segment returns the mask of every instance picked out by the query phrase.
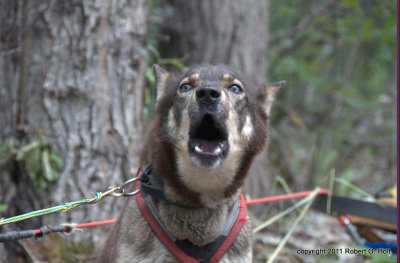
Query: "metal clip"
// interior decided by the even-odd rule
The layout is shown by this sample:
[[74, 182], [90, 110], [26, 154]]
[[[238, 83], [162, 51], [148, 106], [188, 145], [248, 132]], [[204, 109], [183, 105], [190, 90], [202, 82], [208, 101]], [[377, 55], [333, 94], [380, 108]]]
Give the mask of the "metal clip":
[[103, 196], [109, 196], [118, 197], [123, 195], [124, 191], [124, 190], [119, 187], [109, 187], [109, 188], [105, 193], [104, 191]]
[[125, 188], [127, 188], [131, 183], [135, 182], [141, 178], [139, 177], [134, 177], [124, 182], [121, 186], [113, 187], [109, 187], [109, 188], [105, 193], [104, 191], [103, 196], [111, 196], [116, 197], [125, 196], [125, 197], [129, 196], [133, 196], [139, 193], [141, 189], [137, 189], [131, 192], [125, 192]]
[[82, 231], [82, 229], [77, 228], [77, 224], [75, 223], [65, 223], [61, 224], [65, 229], [62, 233], [67, 236], [74, 234], [75, 231]]

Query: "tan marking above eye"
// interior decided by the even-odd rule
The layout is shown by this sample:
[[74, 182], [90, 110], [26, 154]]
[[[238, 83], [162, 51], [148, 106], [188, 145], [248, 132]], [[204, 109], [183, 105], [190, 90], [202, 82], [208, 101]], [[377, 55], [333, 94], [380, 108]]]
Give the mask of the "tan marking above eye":
[[232, 82], [232, 83], [237, 85], [241, 87], [242, 88], [243, 88], [243, 84], [240, 80], [236, 79], [235, 78]]
[[184, 80], [183, 78], [179, 84], [180, 85], [185, 84], [189, 82], [189, 78], [187, 77], [184, 78]]
[[223, 75], [222, 80], [226, 86], [230, 86], [234, 84], [238, 85], [239, 87], [243, 89], [244, 85], [243, 84], [240, 80], [235, 78], [231, 75], [227, 73]]
[[186, 77], [180, 81], [179, 86], [183, 85], [184, 84], [190, 84], [192, 86], [196, 86], [200, 85], [200, 75], [197, 73], [195, 73], [191, 75], [187, 77]]
[[193, 74], [189, 76], [189, 81], [192, 82], [196, 82], [200, 79], [200, 75], [197, 73]]
[[232, 82], [234, 79], [235, 78], [231, 75], [226, 73], [226, 74], [223, 75], [223, 81], [230, 82]]

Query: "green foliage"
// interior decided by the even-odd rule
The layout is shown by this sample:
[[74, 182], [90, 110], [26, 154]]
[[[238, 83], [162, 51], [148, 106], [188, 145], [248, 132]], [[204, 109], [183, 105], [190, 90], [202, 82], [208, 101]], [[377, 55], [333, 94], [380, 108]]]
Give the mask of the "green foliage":
[[84, 240], [79, 240], [81, 241], [73, 242], [69, 242], [63, 246], [61, 248], [61, 255], [63, 262], [71, 263], [73, 262], [77, 262], [82, 261], [78, 259], [85, 259], [89, 258], [89, 256], [93, 254], [95, 250], [95, 245], [91, 242]]
[[[163, 58], [160, 54], [158, 49], [160, 32], [159, 31], [159, 25], [156, 23], [149, 23], [148, 28], [148, 35], [149, 35], [147, 47], [148, 55], [149, 55], [147, 63], [146, 71], [146, 75], [148, 86], [145, 91], [145, 103], [146, 109], [152, 111], [155, 105], [156, 91], [156, 78], [153, 71], [152, 66], [153, 64], [157, 64], [164, 68], [171, 69], [171, 70], [181, 72], [185, 70], [186, 68], [183, 62], [185, 58]], [[162, 7], [161, 1], [155, 0], [150, 0], [149, 3], [149, 11], [151, 17], [157, 17], [160, 15], [158, 13]]]
[[[290, 162], [294, 171], [306, 169], [311, 177], [326, 174], [331, 168], [335, 168], [339, 177], [350, 177], [352, 183], [376, 184], [379, 189], [386, 180], [364, 180], [367, 175], [372, 174], [384, 177], [389, 173], [394, 177], [393, 171], [395, 166], [395, 119], [394, 115], [395, 101], [396, 1], [381, 1], [331, 0], [323, 1], [311, 0], [283, 1], [271, 1], [271, 43], [269, 57], [269, 79], [274, 80], [286, 79], [288, 86], [280, 95], [278, 105], [282, 105], [273, 115], [273, 125], [286, 140]], [[311, 178], [309, 182], [318, 183], [317, 178]], [[294, 114], [299, 117], [293, 118]]]
[[157, 64], [161, 66], [162, 67], [172, 67], [176, 70], [181, 72], [185, 70], [186, 68], [184, 64], [183, 63], [184, 58], [162, 58], [156, 46], [150, 42], [147, 46], [147, 49], [149, 53], [150, 57], [147, 68], [146, 69], [146, 76], [151, 86], [155, 86], [156, 84], [156, 79], [153, 72], [152, 67], [153, 64]]
[[352, 194], [351, 188], [346, 185], [352, 185], [356, 177], [355, 171], [351, 169], [347, 169], [343, 171], [339, 181], [346, 182], [347, 182], [347, 184], [339, 183], [338, 187], [336, 188], [338, 189], [337, 191], [339, 195], [347, 196], [351, 196], [354, 197]]
[[26, 172], [35, 185], [41, 189], [44, 189], [48, 187], [50, 183], [56, 181], [60, 176], [64, 163], [62, 158], [55, 150], [52, 146], [42, 140], [37, 140], [29, 143], [18, 148], [14, 147], [11, 140], [7, 140], [7, 141], [0, 143], [0, 165], [3, 165], [10, 161], [16, 161]]
[[345, 195], [344, 193], [343, 195], [361, 199], [367, 199], [371, 201], [375, 201], [375, 199], [372, 195], [343, 178], [337, 178], [336, 177], [335, 182], [339, 183], [342, 187], [341, 188], [341, 192], [346, 191]]
[[16, 150], [13, 147], [10, 142], [3, 142], [5, 143], [0, 143], [0, 166], [1, 166], [8, 162], [11, 158], [17, 154]]
[[150, 109], [154, 108], [156, 95], [156, 78], [153, 71], [152, 66], [153, 64], [157, 64], [164, 68], [171, 68], [176, 71], [181, 72], [187, 68], [183, 65], [184, 58], [162, 58], [157, 48], [155, 41], [149, 41], [149, 44], [147, 45], [147, 49], [149, 53], [149, 58], [148, 63], [146, 69], [146, 77], [150, 87], [150, 89], [146, 89], [145, 94], [145, 105]]

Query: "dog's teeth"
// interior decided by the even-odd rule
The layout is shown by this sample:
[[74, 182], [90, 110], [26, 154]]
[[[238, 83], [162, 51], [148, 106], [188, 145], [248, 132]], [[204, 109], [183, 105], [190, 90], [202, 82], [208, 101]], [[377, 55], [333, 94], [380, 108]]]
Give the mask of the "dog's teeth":
[[214, 150], [213, 154], [216, 155], [220, 154], [221, 153], [221, 149], [222, 148], [218, 147]]
[[195, 151], [199, 153], [202, 153], [202, 151], [199, 146], [195, 146]]

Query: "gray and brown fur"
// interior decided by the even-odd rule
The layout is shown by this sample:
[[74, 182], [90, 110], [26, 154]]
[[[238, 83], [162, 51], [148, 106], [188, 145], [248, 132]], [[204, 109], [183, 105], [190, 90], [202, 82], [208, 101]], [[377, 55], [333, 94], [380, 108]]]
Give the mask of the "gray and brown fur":
[[[152, 164], [152, 183], [163, 190], [169, 199], [182, 205], [196, 207], [192, 209], [180, 207], [160, 201], [158, 206], [161, 218], [173, 235], [180, 239], [186, 239], [196, 245], [202, 245], [212, 242], [220, 235], [229, 209], [239, 193], [252, 161], [267, 143], [267, 129], [269, 112], [276, 93], [283, 86], [284, 82], [254, 88], [241, 78], [236, 73], [224, 66], [200, 66], [189, 70], [182, 76], [176, 76], [155, 65], [154, 69], [157, 79], [157, 101], [156, 118], [149, 133], [141, 159], [141, 165]], [[135, 200], [131, 199], [127, 204], [109, 237], [100, 258], [100, 262], [177, 262], [174, 258], [155, 236], [138, 209]], [[252, 262], [251, 240], [251, 228], [249, 220], [231, 247], [220, 262]]]

